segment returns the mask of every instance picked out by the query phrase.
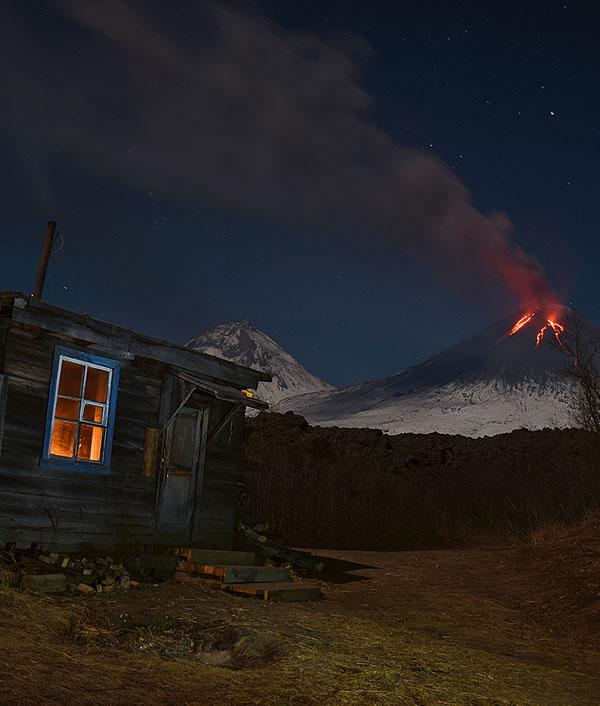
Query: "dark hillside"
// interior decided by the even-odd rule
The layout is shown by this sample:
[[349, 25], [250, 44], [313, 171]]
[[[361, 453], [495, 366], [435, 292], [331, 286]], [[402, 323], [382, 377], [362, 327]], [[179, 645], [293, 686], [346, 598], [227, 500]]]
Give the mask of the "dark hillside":
[[377, 430], [310, 427], [300, 416], [263, 413], [248, 423], [244, 448], [244, 479], [249, 495], [249, 516], [268, 522], [283, 541], [295, 546], [366, 549], [385, 549], [448, 546], [478, 535], [523, 535], [549, 522], [572, 522], [583, 516], [587, 510], [600, 508], [600, 440], [592, 433], [579, 430], [518, 430], [513, 433], [477, 439], [439, 434], [388, 436]]

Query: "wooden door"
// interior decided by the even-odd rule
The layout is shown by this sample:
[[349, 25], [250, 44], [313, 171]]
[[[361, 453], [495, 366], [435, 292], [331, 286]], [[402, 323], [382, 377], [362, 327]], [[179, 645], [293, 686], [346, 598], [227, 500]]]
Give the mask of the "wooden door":
[[201, 475], [203, 468], [205, 425], [206, 410], [184, 407], [178, 413], [168, 430], [166, 444], [158, 523], [159, 534], [170, 538], [191, 539], [193, 531], [193, 521], [201, 490]]

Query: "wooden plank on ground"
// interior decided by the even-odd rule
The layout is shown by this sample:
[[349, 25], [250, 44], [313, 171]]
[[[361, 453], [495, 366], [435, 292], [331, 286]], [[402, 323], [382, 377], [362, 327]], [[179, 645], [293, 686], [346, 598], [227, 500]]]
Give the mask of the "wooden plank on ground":
[[199, 549], [188, 549], [186, 553], [188, 561], [193, 564], [202, 565], [237, 566], [251, 566], [255, 565], [256, 558], [254, 552]]
[[194, 574], [215, 577], [227, 583], [258, 583], [287, 581], [290, 577], [289, 573], [284, 569], [277, 567], [243, 566], [228, 566], [200, 565], [187, 562], [181, 562], [178, 566], [179, 570]]
[[205, 588], [217, 589], [221, 588], [222, 584], [220, 581], [216, 581], [208, 578], [197, 576], [181, 571], [176, 571], [174, 577], [176, 582], [201, 586]]
[[300, 583], [288, 582], [280, 583], [223, 584], [222, 589], [230, 593], [241, 595], [246, 595], [259, 597], [266, 601], [273, 602], [302, 602], [319, 600], [321, 597], [320, 587]]
[[289, 581], [290, 577], [289, 572], [283, 568], [266, 566], [265, 567], [229, 566], [224, 568], [223, 581], [228, 584], [239, 583], [259, 583]]

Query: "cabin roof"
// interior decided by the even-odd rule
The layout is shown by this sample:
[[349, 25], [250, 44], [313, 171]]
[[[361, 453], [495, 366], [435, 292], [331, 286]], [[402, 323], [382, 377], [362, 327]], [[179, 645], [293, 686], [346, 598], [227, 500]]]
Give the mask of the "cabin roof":
[[267, 373], [173, 343], [143, 334], [126, 327], [117, 325], [37, 300], [20, 292], [8, 291], [0, 291], [0, 308], [12, 303], [12, 320], [27, 324], [92, 343], [104, 346], [115, 354], [125, 358], [132, 358], [137, 356], [155, 359], [176, 367], [244, 387], [256, 387], [259, 381], [269, 382], [273, 379]]

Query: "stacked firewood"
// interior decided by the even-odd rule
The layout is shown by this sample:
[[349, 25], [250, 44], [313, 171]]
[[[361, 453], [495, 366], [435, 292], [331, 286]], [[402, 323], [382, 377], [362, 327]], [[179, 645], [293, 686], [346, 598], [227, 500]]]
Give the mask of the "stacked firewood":
[[27, 549], [18, 549], [14, 543], [7, 543], [0, 555], [0, 570], [9, 585], [40, 593], [61, 593], [67, 591], [78, 593], [107, 592], [137, 588], [140, 582], [131, 578], [130, 572], [123, 563], [115, 560], [111, 556], [89, 557], [40, 550], [34, 543]]

